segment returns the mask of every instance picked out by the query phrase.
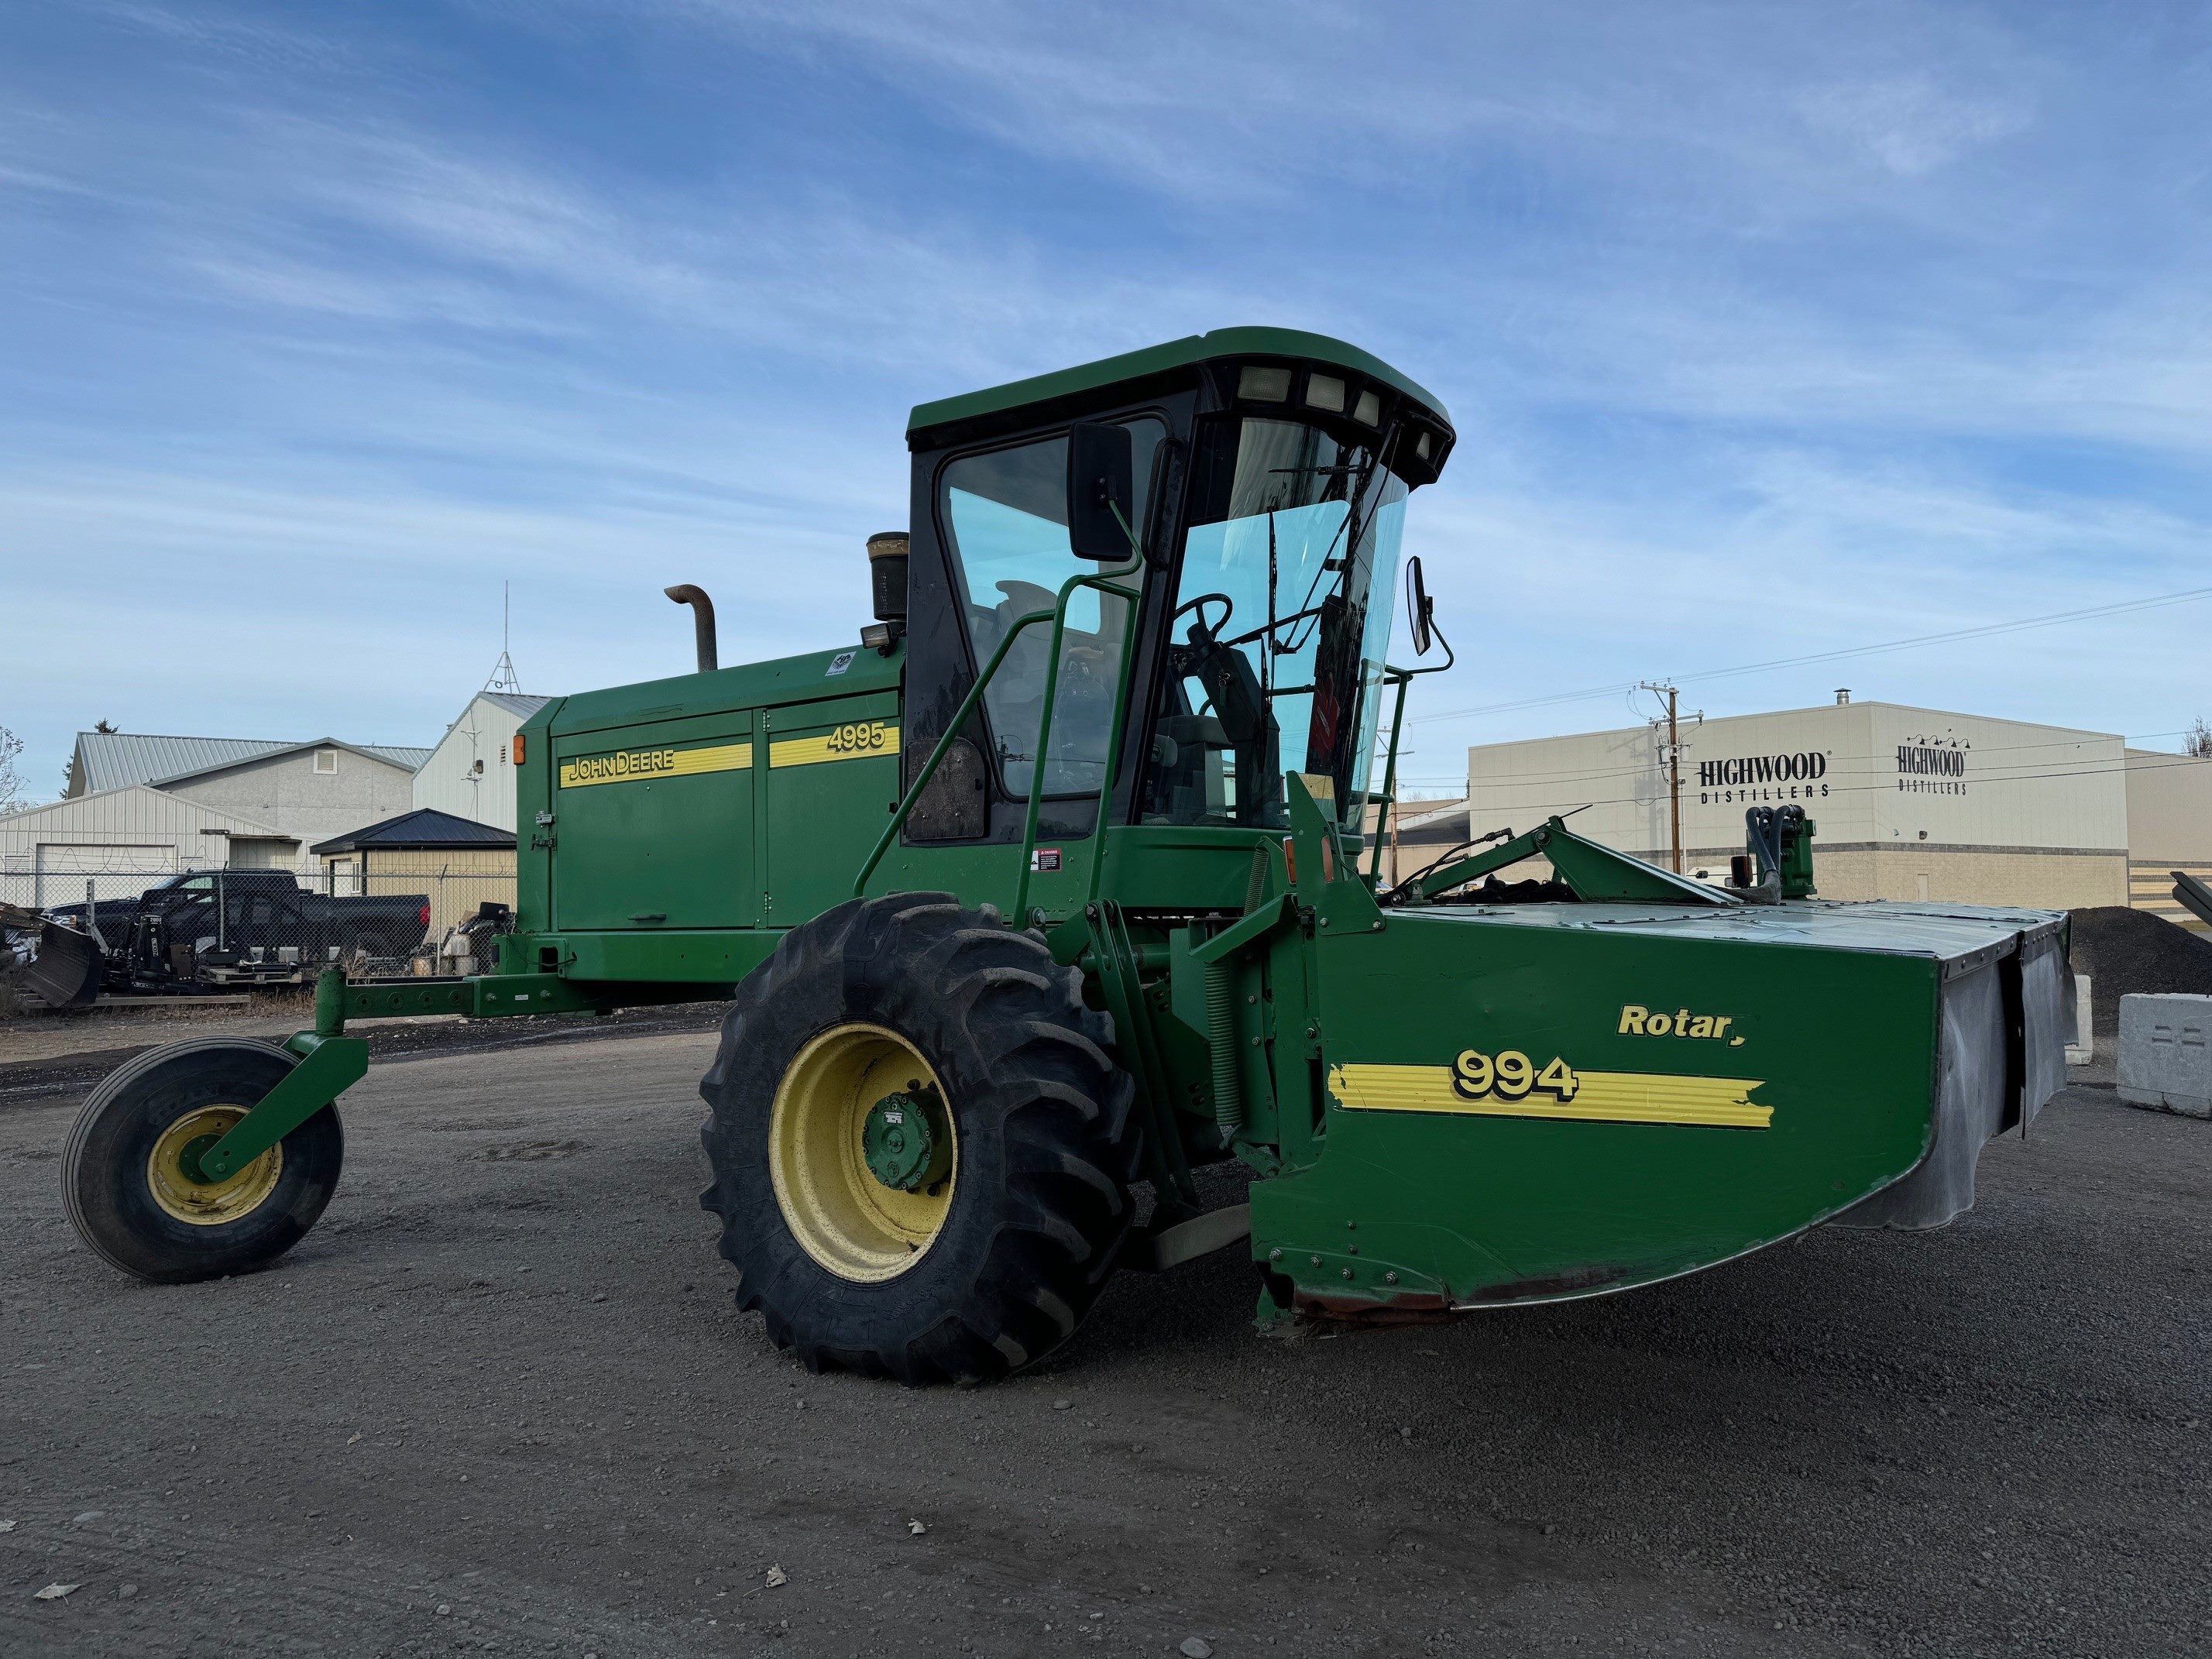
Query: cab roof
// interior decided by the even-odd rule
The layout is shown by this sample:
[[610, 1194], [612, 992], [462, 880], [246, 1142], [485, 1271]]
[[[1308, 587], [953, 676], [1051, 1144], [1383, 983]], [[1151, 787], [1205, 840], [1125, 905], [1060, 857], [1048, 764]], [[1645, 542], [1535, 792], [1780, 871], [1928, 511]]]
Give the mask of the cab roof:
[[1449, 433], [1449, 418], [1440, 399], [1402, 373], [1358, 347], [1333, 337], [1297, 330], [1261, 326], [1241, 326], [1214, 330], [1079, 366], [916, 405], [910, 415], [908, 434], [994, 416], [1201, 364], [1245, 358], [1286, 358], [1334, 366], [1378, 380], [1417, 404]]

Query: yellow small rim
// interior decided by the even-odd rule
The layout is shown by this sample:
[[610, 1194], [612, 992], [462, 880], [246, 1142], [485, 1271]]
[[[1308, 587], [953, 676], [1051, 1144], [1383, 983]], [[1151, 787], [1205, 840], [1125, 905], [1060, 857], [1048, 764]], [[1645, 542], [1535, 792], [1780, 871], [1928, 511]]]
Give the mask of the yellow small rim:
[[183, 1156], [194, 1141], [203, 1141], [203, 1152], [246, 1115], [246, 1107], [211, 1105], [196, 1109], [176, 1120], [156, 1142], [148, 1159], [148, 1185], [155, 1201], [167, 1215], [195, 1226], [221, 1225], [240, 1218], [264, 1203], [277, 1185], [283, 1168], [283, 1146], [271, 1146], [227, 1178], [213, 1182], [194, 1181], [184, 1172]]
[[938, 1239], [950, 1211], [958, 1176], [958, 1139], [948, 1122], [952, 1164], [944, 1181], [919, 1193], [901, 1192], [878, 1183], [864, 1162], [863, 1132], [870, 1109], [884, 1097], [919, 1084], [947, 1098], [930, 1064], [907, 1039], [880, 1025], [856, 1023], [833, 1028], [810, 1040], [787, 1066], [771, 1107], [769, 1170], [778, 1204], [793, 1236], [816, 1262], [842, 1279], [860, 1283], [884, 1282], [909, 1270]]

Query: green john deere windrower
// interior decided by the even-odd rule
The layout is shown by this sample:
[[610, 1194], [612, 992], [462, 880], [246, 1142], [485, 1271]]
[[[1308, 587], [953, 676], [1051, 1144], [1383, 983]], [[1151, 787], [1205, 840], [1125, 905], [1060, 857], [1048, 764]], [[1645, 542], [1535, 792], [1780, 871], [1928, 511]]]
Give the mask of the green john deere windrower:
[[[451, 981], [319, 984], [315, 1027], [281, 1044], [204, 1039], [149, 1052], [100, 1085], [70, 1138], [65, 1192], [83, 1237], [118, 1268], [161, 1281], [237, 1273], [271, 1261], [315, 1224], [340, 1172], [337, 1099], [368, 1066], [349, 1018], [445, 1010], [481, 1018], [733, 997], [702, 1091], [713, 1210], [743, 1305], [805, 1361], [920, 1382], [1005, 1374], [1065, 1340], [1113, 1273], [1245, 1243], [1259, 1273], [1261, 1318], [1388, 1322], [1633, 1288], [1720, 1262], [1826, 1222], [1934, 1226], [1967, 1206], [1984, 1140], [2027, 1122], [2060, 1082], [2070, 983], [2061, 915], [1932, 904], [1829, 903], [1811, 897], [1812, 825], [1792, 806], [1755, 813], [1745, 873], [1723, 891], [1587, 841], [1557, 818], [1385, 885], [1376, 829], [1391, 805], [1395, 747], [1374, 780], [1380, 706], [1427, 668], [1388, 665], [1406, 499], [1443, 466], [1455, 436], [1437, 398], [1373, 356], [1317, 335], [1247, 327], [1194, 337], [915, 410], [910, 532], [870, 541], [875, 619], [854, 647], [716, 668], [711, 610], [697, 590], [698, 672], [552, 702], [515, 738], [520, 888], [490, 973]], [[1231, 1158], [1254, 1171], [1247, 1204], [1206, 1209], [1192, 1171]], [[1433, 652], [1418, 561], [1404, 570], [1415, 664]]]

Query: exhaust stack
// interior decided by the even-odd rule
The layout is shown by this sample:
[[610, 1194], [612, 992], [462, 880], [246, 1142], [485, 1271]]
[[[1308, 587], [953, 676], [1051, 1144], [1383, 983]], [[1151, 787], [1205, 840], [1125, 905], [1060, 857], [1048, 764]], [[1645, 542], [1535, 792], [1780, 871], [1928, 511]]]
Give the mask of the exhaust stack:
[[696, 585], [682, 584], [664, 589], [666, 597], [673, 602], [691, 606], [694, 611], [698, 672], [714, 672], [718, 666], [716, 629], [713, 604], [707, 593]]

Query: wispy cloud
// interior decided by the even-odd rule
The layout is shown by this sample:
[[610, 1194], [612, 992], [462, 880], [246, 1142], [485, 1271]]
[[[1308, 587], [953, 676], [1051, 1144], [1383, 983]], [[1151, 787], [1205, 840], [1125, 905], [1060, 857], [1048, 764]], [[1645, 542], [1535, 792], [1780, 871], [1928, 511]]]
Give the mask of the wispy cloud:
[[[1438, 586], [1485, 634], [1430, 708], [1895, 635], [1897, 616], [1972, 622], [2188, 582], [2211, 529], [2212, 328], [2203, 310], [2209, 24], [2177, 13], [2133, 28], [2099, 14], [1878, 1], [1830, 12], [1717, 3], [1459, 9], [905, 0], [803, 9], [738, 0], [491, 0], [436, 13], [289, 9], [215, 2], [18, 9], [0, 32], [0, 549], [9, 602], [38, 616], [41, 640], [0, 666], [0, 714], [58, 768], [70, 732], [131, 693], [170, 723], [278, 729], [193, 666], [195, 649], [239, 628], [223, 579], [256, 584], [255, 628], [349, 670], [287, 685], [300, 727], [439, 726], [475, 671], [433, 684], [419, 665], [489, 661], [495, 581], [515, 575], [524, 672], [556, 686], [651, 674], [672, 662], [662, 580], [725, 581], [732, 653], [843, 636], [864, 605], [857, 538], [904, 514], [903, 412], [911, 402], [1232, 321], [1281, 321], [1357, 337], [1444, 393], [1463, 432], [1451, 477], [1416, 501], [1410, 533]], [[1883, 684], [1923, 701], [2154, 731], [2212, 701], [2192, 633], [2155, 616], [2130, 623], [2136, 650], [2062, 677], [2014, 645], [1882, 661]], [[133, 684], [69, 646], [121, 618], [149, 641]], [[1729, 687], [1749, 705], [1807, 691], [1786, 678]], [[1474, 734], [1440, 721], [1422, 739], [1429, 763]]]

